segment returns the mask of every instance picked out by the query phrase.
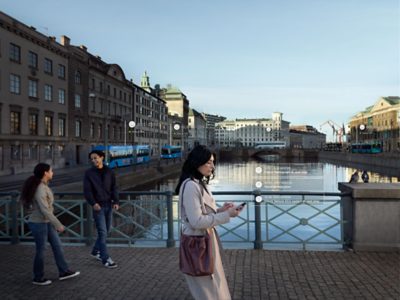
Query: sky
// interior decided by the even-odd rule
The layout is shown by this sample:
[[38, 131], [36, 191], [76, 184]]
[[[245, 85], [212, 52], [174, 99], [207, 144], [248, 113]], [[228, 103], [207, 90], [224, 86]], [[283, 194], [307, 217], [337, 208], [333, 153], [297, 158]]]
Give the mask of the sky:
[[189, 99], [191, 107], [201, 112], [222, 115], [229, 119], [242, 118], [271, 118], [273, 112], [283, 112], [283, 119], [294, 125], [308, 124], [330, 135], [333, 130], [327, 125], [319, 126], [330, 119], [338, 125], [347, 124], [352, 116], [372, 105], [382, 96], [400, 96], [400, 0], [196, 0], [113, 0], [70, 0], [66, 1], [48, 0], [0, 0], [0, 10], [29, 26], [33, 26], [43, 34], [56, 37], [59, 42], [61, 35], [69, 36], [73, 45], [85, 45], [90, 53], [100, 56], [105, 62], [118, 64], [124, 70], [125, 76], [139, 85], [141, 77], [146, 70], [152, 86], [159, 83], [163, 88], [168, 84], [178, 87]]

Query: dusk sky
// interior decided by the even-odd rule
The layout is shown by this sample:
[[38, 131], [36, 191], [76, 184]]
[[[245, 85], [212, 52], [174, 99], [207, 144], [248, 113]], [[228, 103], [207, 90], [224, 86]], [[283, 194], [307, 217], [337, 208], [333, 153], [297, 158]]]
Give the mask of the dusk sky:
[[[151, 85], [159, 84], [163, 87], [169, 84], [177, 87], [188, 97], [191, 107], [201, 112], [221, 115], [230, 119], [239, 118], [270, 118], [273, 112], [282, 112], [284, 119], [294, 125], [308, 124], [320, 129], [320, 125], [328, 120], [345, 125], [351, 116], [373, 104], [382, 96], [400, 96], [400, 15], [399, 0], [284, 0], [280, 1], [264, 0], [247, 1], [227, 0], [186, 0], [106, 1], [102, 0], [68, 1], [42, 0], [0, 0], [0, 10], [46, 35], [55, 36], [59, 42], [61, 35], [68, 35], [73, 45], [85, 45], [90, 53], [101, 56], [104, 62], [120, 64], [127, 78], [140, 85], [140, 79], [145, 70], [149, 74]], [[321, 131], [331, 134], [329, 127], [323, 127]]]

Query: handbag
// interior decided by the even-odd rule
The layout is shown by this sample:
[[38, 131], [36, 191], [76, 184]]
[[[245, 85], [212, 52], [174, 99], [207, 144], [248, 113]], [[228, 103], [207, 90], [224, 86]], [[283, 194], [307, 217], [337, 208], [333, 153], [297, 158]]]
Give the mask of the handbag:
[[209, 236], [208, 232], [203, 236], [196, 236], [186, 235], [181, 233], [180, 247], [179, 252], [179, 264], [181, 272], [191, 276], [205, 276], [213, 274], [214, 270], [214, 261], [212, 253], [212, 243], [210, 235]]
[[[212, 244], [211, 237], [207, 229], [205, 235], [201, 236], [185, 235], [182, 231], [182, 226], [181, 229], [181, 235], [179, 253], [179, 266], [182, 273], [192, 276], [205, 276], [213, 274], [214, 270], [214, 259], [212, 251]], [[183, 194], [186, 183], [182, 190], [181, 210], [182, 212]]]

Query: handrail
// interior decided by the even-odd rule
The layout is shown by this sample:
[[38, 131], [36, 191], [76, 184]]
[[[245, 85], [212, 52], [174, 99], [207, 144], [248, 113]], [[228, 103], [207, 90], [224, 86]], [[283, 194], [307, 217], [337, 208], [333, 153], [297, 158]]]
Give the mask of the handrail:
[[[301, 244], [303, 249], [312, 244], [330, 244], [343, 245], [343, 200], [349, 193], [330, 192], [280, 191], [250, 190], [246, 191], [213, 191], [217, 204], [222, 205], [223, 200], [219, 197], [229, 195], [233, 202], [247, 202], [247, 206], [238, 218], [231, 219], [229, 224], [219, 225], [222, 242], [236, 245], [252, 243], [255, 249], [261, 249], [266, 245], [283, 244], [287, 245], [296, 243]], [[134, 245], [151, 245], [162, 242], [168, 247], [174, 247], [179, 237], [178, 230], [180, 223], [178, 216], [179, 205], [173, 191], [123, 191], [119, 193], [121, 200], [121, 208], [118, 212], [114, 212], [115, 223], [111, 232], [110, 241], [117, 244], [126, 243], [130, 246]], [[93, 242], [94, 225], [92, 218], [92, 210], [89, 204], [84, 200], [82, 192], [55, 192], [55, 210], [57, 215], [66, 226], [66, 234], [61, 236], [64, 241], [73, 243], [80, 242], [89, 244]], [[18, 200], [19, 192], [0, 192], [0, 240], [16, 243], [32, 240], [32, 236], [25, 226], [27, 215]], [[307, 235], [298, 232], [306, 228], [311, 233]], [[319, 227], [318, 222], [326, 225]], [[304, 211], [309, 211], [308, 215], [304, 215]], [[246, 195], [252, 198], [241, 198]], [[258, 196], [269, 196], [264, 199]]]

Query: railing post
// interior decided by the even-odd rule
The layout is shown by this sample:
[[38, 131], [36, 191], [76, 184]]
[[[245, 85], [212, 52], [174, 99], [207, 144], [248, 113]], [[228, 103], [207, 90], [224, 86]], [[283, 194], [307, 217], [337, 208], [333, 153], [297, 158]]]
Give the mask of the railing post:
[[175, 247], [173, 219], [173, 194], [170, 190], [168, 193], [167, 191], [167, 217], [168, 231], [167, 246], [168, 248]]
[[263, 247], [261, 236], [261, 201], [258, 201], [260, 195], [259, 191], [255, 191], [254, 193], [255, 221], [255, 234], [254, 249], [262, 249]]
[[86, 241], [86, 245], [89, 246], [93, 244], [93, 210], [92, 206], [88, 203], [86, 203], [87, 214], [86, 223], [86, 234], [87, 232]]
[[17, 244], [19, 243], [18, 224], [18, 209], [17, 200], [19, 193], [15, 191], [14, 190], [11, 194], [11, 207], [10, 205], [11, 213], [11, 225], [12, 233], [11, 240], [11, 244]]

